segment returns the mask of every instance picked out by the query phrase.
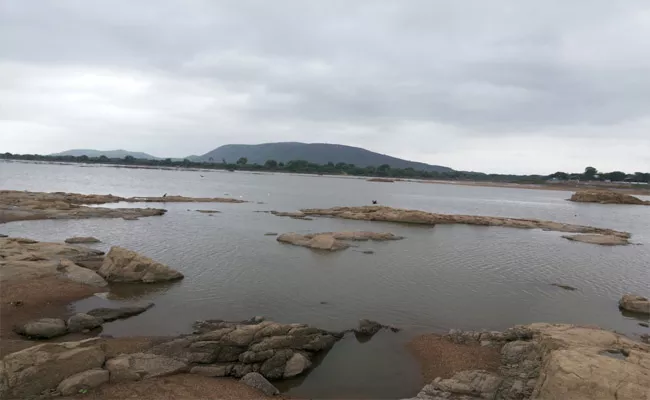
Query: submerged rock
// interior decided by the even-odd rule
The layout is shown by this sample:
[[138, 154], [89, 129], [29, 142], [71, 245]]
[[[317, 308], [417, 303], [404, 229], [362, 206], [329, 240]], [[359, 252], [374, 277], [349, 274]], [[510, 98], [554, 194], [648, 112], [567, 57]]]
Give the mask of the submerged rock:
[[576, 235], [563, 235], [562, 237], [571, 241], [593, 244], [608, 246], [622, 245], [626, 245], [630, 244], [628, 239], [620, 236], [612, 235], [588, 234], [578, 234]]
[[650, 314], [650, 300], [644, 297], [638, 295], [630, 294], [625, 294], [619, 301], [619, 307], [620, 309], [636, 313], [646, 314]]
[[69, 318], [67, 322], [67, 329], [70, 333], [83, 331], [87, 329], [91, 330], [99, 327], [103, 324], [104, 320], [95, 316], [90, 315], [85, 313], [77, 313]]
[[356, 231], [358, 232], [327, 232], [311, 234], [285, 233], [277, 237], [277, 241], [281, 242], [314, 249], [334, 251], [345, 249], [351, 246], [344, 241], [365, 241], [370, 240], [379, 241], [398, 240], [403, 238], [390, 233], [380, 232]]
[[391, 326], [387, 325], [383, 325], [375, 321], [367, 319], [361, 319], [357, 328], [352, 331], [358, 336], [369, 338], [373, 336], [381, 330], [386, 329], [390, 330], [393, 332], [397, 332], [401, 329]]
[[565, 290], [572, 291], [576, 291], [577, 289], [577, 288], [567, 285], [556, 283], [551, 283], [551, 286], [554, 286]]
[[606, 204], [620, 204], [643, 205], [650, 205], [650, 201], [644, 201], [634, 196], [621, 193], [603, 190], [586, 190], [584, 191], [579, 191], [573, 194], [569, 200], [575, 202], [584, 202]]
[[182, 279], [183, 275], [179, 272], [171, 268], [152, 259], [121, 247], [113, 246], [106, 256], [101, 267], [97, 273], [110, 282], [137, 282], [150, 283], [168, 281]]
[[152, 302], [144, 306], [135, 306], [115, 308], [98, 308], [90, 310], [86, 314], [102, 320], [104, 322], [108, 322], [113, 321], [119, 319], [123, 319], [140, 314], [153, 307], [154, 305]]
[[94, 237], [73, 237], [65, 239], [65, 243], [71, 244], [88, 243], [98, 243], [101, 241], [100, 240]]

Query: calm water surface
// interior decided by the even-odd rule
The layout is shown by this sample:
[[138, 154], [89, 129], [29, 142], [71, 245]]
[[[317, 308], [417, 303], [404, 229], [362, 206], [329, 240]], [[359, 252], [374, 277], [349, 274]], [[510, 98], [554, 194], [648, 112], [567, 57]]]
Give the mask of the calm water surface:
[[[638, 319], [620, 314], [616, 302], [626, 291], [647, 294], [650, 290], [650, 207], [572, 203], [565, 201], [571, 192], [411, 183], [371, 183], [363, 179], [244, 173], [151, 170], [0, 162], [0, 189], [114, 194], [125, 196], [158, 196], [164, 193], [191, 196], [230, 196], [250, 201], [244, 204], [146, 204], [170, 210], [165, 216], [131, 221], [118, 220], [24, 221], [0, 226], [1, 233], [57, 242], [71, 236], [96, 236], [103, 242], [95, 247], [106, 251], [112, 244], [131, 248], [184, 272], [185, 280], [167, 285], [112, 287], [109, 300], [93, 297], [74, 305], [79, 312], [102, 304], [153, 301], [157, 306], [138, 317], [105, 325], [104, 333], [115, 335], [161, 335], [186, 333], [195, 320], [213, 318], [240, 320], [259, 314], [280, 322], [303, 322], [329, 329], [348, 329], [363, 317], [405, 328], [401, 334], [382, 333], [363, 345], [350, 336], [338, 344], [307, 377], [287, 383], [286, 389], [293, 396], [349, 396], [394, 397], [414, 395], [422, 384], [415, 362], [402, 347], [416, 332], [442, 332], [451, 329], [503, 329], [513, 325], [540, 321], [593, 324], [633, 335], [645, 332]], [[570, 242], [560, 237], [562, 233], [492, 227], [448, 226], [422, 227], [383, 223], [319, 218], [312, 221], [291, 220], [253, 211], [270, 210], [294, 211], [300, 208], [367, 205], [374, 199], [383, 205], [436, 212], [535, 218], [612, 228], [631, 232], [634, 246], [608, 247]], [[385, 243], [362, 243], [359, 247], [331, 254], [280, 244], [265, 232], [314, 232], [341, 230], [389, 231], [407, 237], [401, 241]], [[550, 286], [550, 282], [566, 284], [579, 288], [572, 292]], [[211, 217], [192, 210], [205, 208], [223, 211]], [[371, 255], [361, 253], [368, 248], [376, 252]]]

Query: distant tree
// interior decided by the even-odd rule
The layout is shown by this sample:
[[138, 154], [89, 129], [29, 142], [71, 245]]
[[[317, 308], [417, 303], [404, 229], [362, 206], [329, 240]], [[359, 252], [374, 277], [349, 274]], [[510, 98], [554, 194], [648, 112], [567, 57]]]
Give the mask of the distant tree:
[[214, 160], [213, 157], [209, 157], [208, 161], [211, 163], [213, 163]]
[[242, 157], [238, 159], [236, 163], [239, 165], [246, 165], [248, 163], [248, 159], [246, 157]]
[[88, 162], [89, 158], [88, 156], [84, 154], [84, 155], [79, 156], [78, 159], [83, 162]]
[[273, 169], [277, 168], [278, 164], [276, 160], [270, 159], [266, 161], [264, 165], [267, 168]]
[[282, 168], [285, 167], [285, 163], [283, 162], [279, 162], [278, 165], [278, 167]]
[[377, 169], [377, 174], [381, 176], [385, 176], [388, 175], [391, 168], [390, 165], [386, 164], [381, 164]]
[[603, 175], [605, 178], [610, 180], [613, 181], [622, 181], [626, 178], [627, 174], [621, 171], [614, 171]]
[[168, 158], [164, 159], [161, 163], [164, 165], [172, 165], [172, 163], [173, 163], [171, 158]]
[[100, 162], [105, 163], [109, 161], [108, 157], [104, 155], [101, 155], [99, 158], [99, 160]]
[[135, 161], [135, 157], [131, 156], [132, 155], [128, 155], [124, 157], [125, 164], [126, 163], [133, 163]]
[[590, 167], [586, 167], [583, 175], [585, 179], [589, 180], [593, 180], [598, 171], [597, 170], [596, 168], [589, 166]]
[[227, 162], [225, 158], [222, 158], [222, 164], [227, 165]]
[[564, 172], [559, 171], [549, 175], [549, 178], [554, 178], [562, 180], [568, 180], [569, 178], [569, 174]]

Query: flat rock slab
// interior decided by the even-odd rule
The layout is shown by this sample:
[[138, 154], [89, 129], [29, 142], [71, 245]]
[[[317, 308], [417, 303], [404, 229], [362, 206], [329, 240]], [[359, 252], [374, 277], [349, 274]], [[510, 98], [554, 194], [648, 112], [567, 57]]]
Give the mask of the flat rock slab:
[[65, 243], [71, 244], [92, 243], [97, 243], [101, 242], [100, 240], [94, 237], [73, 237], [65, 239]]
[[105, 367], [110, 373], [111, 382], [135, 381], [152, 378], [170, 375], [182, 372], [187, 369], [187, 364], [177, 359], [154, 354], [142, 353], [134, 353], [120, 355], [107, 361]]
[[645, 201], [633, 196], [626, 194], [603, 190], [589, 190], [587, 191], [580, 191], [573, 194], [569, 200], [575, 202], [583, 202], [605, 204], [618, 204], [641, 205], [650, 205], [650, 201]]
[[335, 251], [345, 249], [351, 246], [345, 241], [369, 241], [367, 240], [380, 241], [399, 240], [403, 238], [388, 232], [351, 231], [349, 232], [328, 232], [309, 234], [287, 233], [278, 236], [276, 240], [280, 242], [319, 250]]
[[104, 287], [109, 284], [98, 274], [94, 271], [90, 269], [82, 267], [69, 260], [60, 260], [57, 270], [61, 272], [63, 278], [76, 282], [99, 287]]
[[626, 245], [630, 244], [629, 239], [619, 236], [611, 235], [589, 234], [578, 234], [576, 235], [563, 235], [562, 237], [571, 241], [607, 246]]

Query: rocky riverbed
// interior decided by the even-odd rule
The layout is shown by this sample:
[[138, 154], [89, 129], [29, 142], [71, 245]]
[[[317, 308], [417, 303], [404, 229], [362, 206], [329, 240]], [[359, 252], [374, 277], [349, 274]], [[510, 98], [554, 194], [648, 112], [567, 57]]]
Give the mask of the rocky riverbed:
[[498, 226], [525, 229], [538, 229], [579, 234], [591, 234], [587, 237], [571, 238], [572, 239], [595, 244], [620, 245], [629, 244], [630, 233], [617, 230], [534, 219], [529, 219], [498, 217], [451, 214], [441, 214], [415, 210], [402, 209], [383, 206], [363, 206], [359, 207], [338, 207], [322, 209], [300, 209], [301, 216], [318, 216], [357, 220], [390, 222], [425, 225], [450, 224], [461, 224], [485, 226]]
[[141, 217], [158, 216], [165, 214], [166, 210], [155, 208], [119, 208], [89, 207], [89, 205], [95, 205], [124, 202], [131, 203], [147, 203], [151, 202], [162, 203], [243, 203], [243, 200], [231, 198], [197, 198], [174, 195], [175, 196], [143, 197], [125, 197], [93, 194], [89, 195], [74, 193], [55, 192], [51, 193], [3, 190], [0, 193], [0, 223], [24, 220], [105, 218], [122, 218], [128, 220], [133, 220]]

